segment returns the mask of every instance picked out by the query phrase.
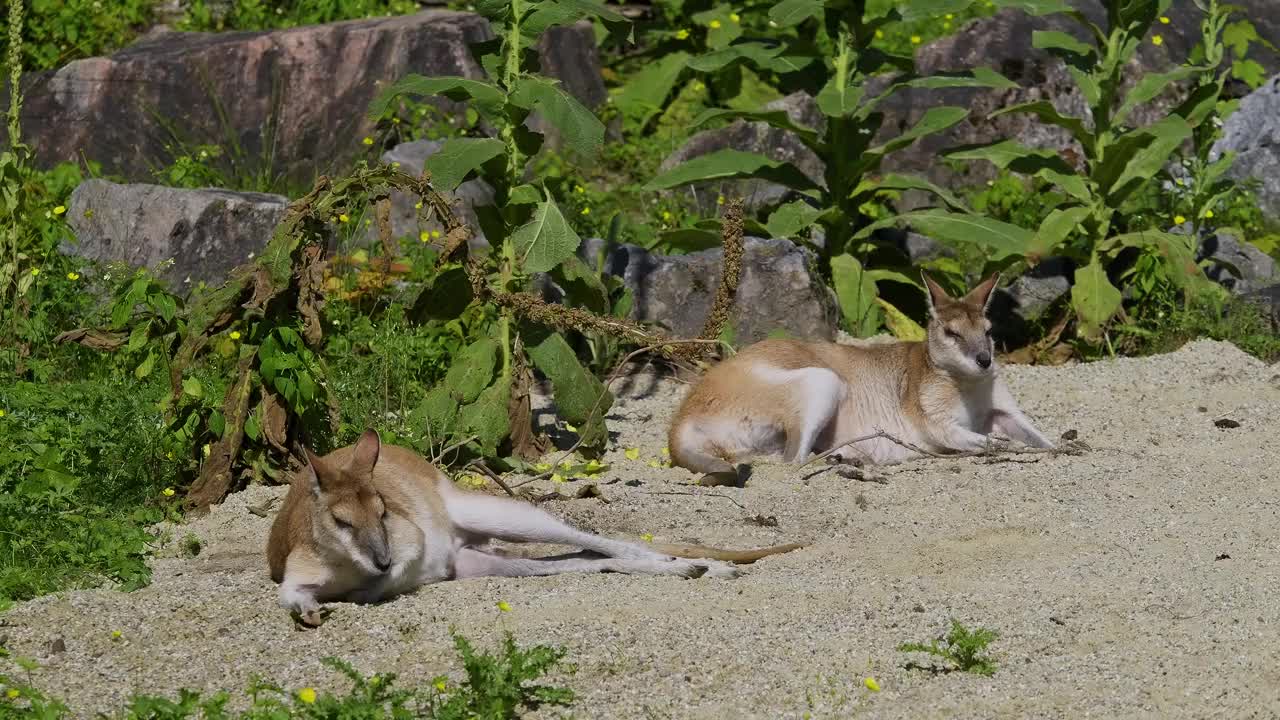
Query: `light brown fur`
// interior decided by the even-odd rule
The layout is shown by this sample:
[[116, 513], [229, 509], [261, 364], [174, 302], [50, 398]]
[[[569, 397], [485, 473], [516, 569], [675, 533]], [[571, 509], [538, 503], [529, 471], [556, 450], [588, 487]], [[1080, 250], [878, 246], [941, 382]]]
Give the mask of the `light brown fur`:
[[[882, 431], [932, 452], [973, 450], [987, 443], [994, 429], [1030, 445], [1050, 445], [1018, 409], [997, 371], [985, 309], [999, 276], [993, 275], [964, 297], [956, 300], [925, 275], [931, 309], [926, 342], [859, 343], [854, 345], [770, 339], [750, 346], [712, 369], [691, 389], [673, 419], [668, 440], [674, 464], [705, 474], [705, 485], [738, 482], [736, 462], [752, 456], [780, 453], [786, 461], [799, 462], [855, 438]], [[840, 459], [897, 463], [913, 453], [883, 438], [858, 443], [842, 450]]]
[[[296, 473], [284, 503], [273, 524], [266, 551], [271, 578], [278, 584], [281, 605], [299, 614], [305, 624], [319, 624], [321, 603], [333, 601], [374, 602], [443, 580], [489, 575], [518, 576], [607, 571], [699, 577], [732, 577], [738, 572], [718, 559], [744, 563], [802, 547], [795, 545], [740, 551], [689, 545], [656, 546], [605, 538], [578, 530], [525, 502], [457, 489], [447, 476], [411, 450], [381, 444], [376, 433], [368, 430], [355, 445], [339, 449], [321, 458], [307, 451], [308, 464]], [[490, 539], [572, 545], [597, 554], [603, 558], [532, 559], [505, 557], [484, 548]]]

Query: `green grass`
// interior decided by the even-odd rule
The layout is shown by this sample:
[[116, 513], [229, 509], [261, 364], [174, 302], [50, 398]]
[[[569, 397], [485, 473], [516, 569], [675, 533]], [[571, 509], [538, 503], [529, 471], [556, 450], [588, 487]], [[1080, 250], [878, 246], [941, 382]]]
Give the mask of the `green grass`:
[[[568, 688], [536, 682], [546, 674], [559, 669], [573, 671], [562, 663], [566, 650], [549, 646], [519, 647], [508, 632], [496, 652], [478, 652], [465, 637], [454, 635], [455, 647], [462, 662], [465, 678], [456, 684], [441, 675], [426, 687], [408, 688], [398, 685], [395, 673], [366, 676], [344, 661], [329, 657], [324, 663], [346, 676], [351, 687], [343, 694], [317, 690], [311, 687], [290, 689], [262, 680], [254, 680], [243, 695], [246, 702], [235, 702], [228, 691], [208, 695], [184, 689], [175, 697], [134, 694], [125, 707], [107, 717], [123, 720], [182, 720], [190, 717], [205, 720], [288, 720], [294, 718], [316, 720], [368, 720], [422, 718], [437, 720], [508, 720], [543, 706], [570, 706], [575, 696]], [[60, 720], [71, 716], [66, 706], [0, 666], [0, 718], [30, 720]], [[36, 667], [30, 660], [16, 658], [17, 670], [28, 673]], [[9, 654], [0, 646], [0, 663]], [[231, 706], [247, 706], [243, 711], [232, 711]]]
[[936, 640], [931, 640], [927, 643], [905, 643], [899, 646], [899, 651], [906, 653], [922, 653], [933, 659], [941, 661], [941, 665], [922, 666], [912, 662], [907, 663], [908, 669], [925, 669], [941, 672], [961, 671], [987, 676], [993, 675], [997, 667], [996, 659], [983, 654], [990, 643], [997, 639], [999, 633], [983, 627], [968, 628], [958, 621], [953, 619], [949, 631], [940, 643]]

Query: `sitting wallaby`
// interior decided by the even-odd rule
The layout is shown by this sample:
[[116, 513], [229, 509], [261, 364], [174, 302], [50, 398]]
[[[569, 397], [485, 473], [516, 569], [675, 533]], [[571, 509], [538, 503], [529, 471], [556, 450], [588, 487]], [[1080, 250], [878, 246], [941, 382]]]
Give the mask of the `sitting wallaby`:
[[[429, 584], [456, 578], [484, 576], [528, 576], [601, 571], [658, 575], [734, 577], [738, 570], [721, 560], [745, 563], [802, 547], [794, 544], [740, 552], [690, 545], [643, 544], [609, 539], [575, 529], [528, 503], [458, 489], [446, 475], [411, 450], [382, 445], [376, 432], [368, 430], [353, 444], [319, 458], [306, 449], [307, 465], [294, 474], [292, 484], [271, 529], [267, 549], [271, 578], [279, 584], [280, 605], [301, 615], [304, 624], [319, 625], [321, 603], [329, 601], [374, 602]], [[572, 545], [607, 557], [601, 558], [533, 559], [505, 557], [483, 549], [484, 544], [492, 539]]]
[[[734, 463], [747, 457], [781, 452], [787, 462], [806, 462], [811, 452], [822, 453], [850, 440], [881, 431], [930, 452], [974, 451], [986, 447], [993, 431], [1037, 448], [1053, 447], [1018, 408], [1005, 383], [998, 377], [987, 307], [1000, 275], [992, 275], [962, 298], [953, 299], [937, 283], [922, 273], [929, 295], [927, 341], [848, 344], [765, 339], [712, 368], [689, 392], [668, 430], [672, 463], [705, 474], [702, 484], [731, 484], [739, 481]], [[843, 461], [899, 462], [918, 454], [889, 440], [880, 437], [852, 444], [832, 454]]]

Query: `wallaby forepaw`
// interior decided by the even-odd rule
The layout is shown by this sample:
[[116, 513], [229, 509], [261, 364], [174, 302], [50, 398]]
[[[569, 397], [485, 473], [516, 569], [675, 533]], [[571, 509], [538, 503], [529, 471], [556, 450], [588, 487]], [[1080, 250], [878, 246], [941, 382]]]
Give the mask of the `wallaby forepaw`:
[[317, 608], [306, 610], [292, 610], [290, 614], [296, 626], [300, 629], [312, 629], [320, 627], [326, 620], [331, 611], [325, 608], [317, 607]]
[[741, 570], [733, 564], [717, 561], [709, 561], [705, 563], [705, 572], [704, 577], [713, 578], [731, 579], [739, 577], [743, 574]]

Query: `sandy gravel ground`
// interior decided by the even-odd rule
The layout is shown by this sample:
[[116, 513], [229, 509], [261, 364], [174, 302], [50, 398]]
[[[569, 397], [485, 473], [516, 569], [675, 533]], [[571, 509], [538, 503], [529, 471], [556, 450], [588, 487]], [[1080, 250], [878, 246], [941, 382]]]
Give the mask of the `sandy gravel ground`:
[[[270, 521], [246, 511], [281, 489], [254, 487], [173, 535], [196, 534], [206, 547], [197, 559], [157, 558], [153, 586], [130, 594], [107, 590], [66, 593], [22, 604], [1, 618], [12, 649], [44, 663], [33, 679], [85, 716], [118, 706], [130, 692], [173, 693], [179, 688], [240, 689], [256, 673], [289, 687], [343, 685], [319, 663], [322, 656], [342, 656], [366, 672], [395, 670], [410, 682], [459, 671], [448, 639], [451, 626], [488, 647], [508, 628], [523, 642], [565, 644], [579, 669], [567, 681], [580, 695], [571, 715], [584, 718], [726, 718], [872, 717], [887, 718], [1278, 717], [1280, 701], [1280, 368], [1266, 366], [1227, 344], [1200, 341], [1170, 355], [1056, 368], [1017, 367], [1004, 370], [1024, 408], [1052, 438], [1072, 428], [1096, 450], [1081, 457], [927, 460], [878, 471], [887, 484], [851, 481], [828, 472], [807, 479], [793, 467], [760, 464], [746, 489], [702, 490], [682, 470], [649, 466], [662, 458], [666, 423], [684, 389], [672, 381], [640, 383], [610, 418], [618, 436], [610, 470], [595, 480], [606, 498], [548, 502], [547, 508], [602, 533], [744, 546], [805, 539], [811, 547], [760, 562], [736, 580], [690, 580], [603, 575], [461, 581], [434, 586], [377, 607], [339, 606], [323, 629], [300, 633], [278, 608], [261, 553]], [[951, 617], [999, 630], [995, 677], [908, 671], [897, 645], [940, 635]], [[1221, 416], [1240, 422], [1235, 430], [1214, 427]], [[776, 528], [748, 521], [757, 515], [776, 518]], [[883, 690], [872, 694], [862, 684], [874, 676]], [[62, 637], [66, 652], [50, 653], [49, 644]], [[624, 448], [640, 448], [639, 460], [626, 459]], [[567, 495], [580, 481], [559, 486]]]

